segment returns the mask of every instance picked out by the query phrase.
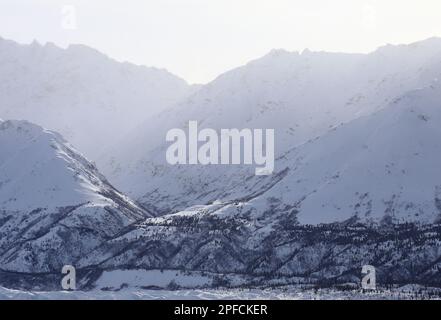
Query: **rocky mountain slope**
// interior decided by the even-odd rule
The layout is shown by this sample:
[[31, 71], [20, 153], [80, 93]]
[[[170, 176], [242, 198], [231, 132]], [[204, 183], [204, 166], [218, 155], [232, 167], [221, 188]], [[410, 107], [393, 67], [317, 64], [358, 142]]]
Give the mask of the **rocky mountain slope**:
[[[260, 59], [251, 62], [245, 66], [226, 73], [171, 109], [151, 118], [99, 159], [98, 164], [104, 173], [121, 189], [145, 205], [160, 213], [176, 212], [190, 206], [252, 197], [256, 194], [271, 187], [281, 176], [277, 175], [251, 179], [255, 166], [224, 166], [220, 165], [198, 166], [187, 165], [172, 166], [165, 162], [166, 149], [170, 144], [165, 141], [166, 132], [173, 128], [187, 129], [189, 120], [198, 120], [200, 129], [207, 128], [250, 128], [275, 129], [275, 135], [276, 171], [280, 173], [288, 167], [292, 172], [299, 164], [295, 162], [288, 163], [282, 159], [292, 149], [308, 143], [343, 124], [386, 108], [399, 98], [414, 90], [431, 86], [441, 75], [441, 40], [435, 38], [409, 45], [383, 47], [368, 55], [315, 52], [290, 53], [282, 50], [277, 50]], [[317, 181], [313, 187], [299, 184], [294, 180], [290, 182], [286, 196], [296, 201], [321, 186]], [[322, 173], [334, 175], [343, 170], [343, 166], [330, 168], [324, 163], [319, 169], [332, 172]], [[331, 206], [347, 206], [347, 203], [328, 203], [323, 199], [326, 211]], [[359, 136], [359, 140], [353, 140], [352, 144], [365, 145], [364, 136]], [[381, 159], [391, 165], [399, 161], [390, 154], [390, 159]], [[426, 121], [417, 119], [416, 128], [408, 128], [410, 134]], [[376, 174], [377, 179], [382, 179], [387, 170], [381, 169]], [[402, 161], [419, 161], [404, 153]], [[332, 161], [347, 162], [336, 153]], [[389, 201], [394, 192], [376, 201]], [[369, 135], [368, 130], [365, 134], [354, 129], [350, 134]], [[316, 213], [318, 222], [326, 213]], [[298, 179], [313, 179], [313, 177], [299, 175]], [[328, 214], [331, 221], [336, 210]], [[333, 152], [328, 147], [322, 152]], [[321, 176], [322, 181], [327, 181], [327, 176]], [[395, 184], [406, 183], [399, 179]], [[387, 141], [393, 145], [399, 141]], [[346, 143], [346, 138], [342, 138], [341, 143]]]
[[[0, 121], [0, 281], [0, 285], [10, 287], [59, 289], [61, 265], [70, 264], [76, 266], [80, 282], [79, 287], [118, 290], [126, 286], [127, 272], [167, 269], [166, 275], [173, 273], [183, 277], [193, 273], [207, 280], [204, 285], [216, 287], [310, 283], [321, 285], [341, 283], [360, 283], [361, 266], [368, 264], [377, 267], [378, 283], [441, 285], [441, 189], [439, 164], [441, 160], [441, 86], [438, 80], [441, 73], [441, 41], [436, 38], [406, 46], [386, 46], [369, 55], [355, 55], [305, 52], [301, 54], [276, 51], [241, 68], [228, 72], [171, 108], [151, 118], [106, 152], [100, 160], [100, 165], [118, 187], [142, 203], [142, 208], [112, 186], [97, 168], [56, 133], [24, 121]], [[242, 165], [216, 166], [187, 165], [171, 166], [165, 162], [165, 133], [172, 128], [185, 128], [189, 120], [198, 120], [201, 128], [276, 128], [276, 165], [274, 174], [259, 177], [254, 174], [255, 167]], [[169, 288], [176, 289], [181, 282], [172, 282]]]
[[0, 197], [0, 267], [3, 283], [8, 278], [2, 273], [43, 274], [55, 272], [59, 275], [64, 264], [74, 264], [86, 254], [134, 223], [152, 216], [110, 185], [96, 168], [57, 134], [25, 121], [0, 121]]
[[[392, 102], [384, 109], [341, 126], [320, 137], [291, 150], [278, 160], [284, 168], [265, 180], [252, 175], [246, 180], [250, 185], [247, 198], [218, 201], [212, 204], [195, 206], [174, 214], [143, 219], [141, 210], [123, 196], [115, 203], [115, 196], [106, 196], [113, 190], [94, 169], [87, 170], [88, 164], [54, 134], [26, 123], [2, 122], [3, 141], [16, 141], [2, 144], [9, 156], [2, 160], [2, 168], [16, 176], [13, 169], [17, 162], [9, 160], [14, 155], [33, 160], [29, 170], [21, 168], [25, 181], [32, 185], [32, 194], [43, 194], [42, 203], [50, 202], [45, 196], [50, 195], [47, 189], [57, 185], [52, 179], [47, 186], [42, 174], [48, 149], [57, 151], [54, 163], [50, 162], [50, 168], [56, 168], [57, 160], [71, 168], [87, 168], [68, 170], [66, 181], [79, 180], [81, 196], [64, 200], [62, 189], [52, 188], [60, 202], [51, 202], [63, 208], [35, 210], [25, 207], [25, 203], [38, 203], [40, 197], [27, 196], [25, 188], [15, 198], [22, 199], [17, 206], [4, 204], [14, 214], [5, 212], [1, 229], [3, 233], [1, 262], [2, 276], [10, 286], [57, 288], [60, 265], [68, 261], [76, 266], [86, 289], [104, 281], [102, 273], [114, 270], [137, 270], [168, 269], [210, 273], [205, 276], [211, 279], [207, 286], [270, 285], [293, 283], [309, 283], [325, 285], [360, 281], [362, 265], [369, 264], [377, 268], [378, 282], [384, 285], [413, 283], [441, 285], [440, 272], [441, 242], [438, 196], [439, 131], [441, 90], [435, 83], [429, 87], [411, 92]], [[15, 188], [6, 181], [2, 186], [2, 199], [12, 199], [7, 191]], [[125, 285], [123, 279], [112, 279], [113, 290]], [[338, 209], [333, 203], [348, 205]], [[114, 210], [104, 210], [107, 204]]]
[[[368, 264], [377, 267], [378, 283], [385, 284], [400, 283], [441, 284], [441, 245], [439, 184], [441, 153], [439, 125], [441, 118], [441, 88], [436, 82], [426, 88], [413, 91], [393, 101], [383, 109], [340, 126], [321, 136], [291, 150], [279, 158], [280, 169], [271, 179], [251, 175], [246, 178], [247, 186], [239, 184], [224, 196], [226, 200], [207, 205], [194, 206], [174, 214], [148, 219], [132, 230], [106, 243], [81, 261], [84, 265], [94, 265], [103, 270], [118, 268], [129, 269], [168, 269], [212, 272], [220, 274], [213, 285], [234, 286], [238, 283], [224, 275], [233, 274], [242, 275], [248, 285], [308, 282], [324, 285], [349, 282], [360, 283], [361, 266]], [[249, 195], [239, 199], [238, 194]]]

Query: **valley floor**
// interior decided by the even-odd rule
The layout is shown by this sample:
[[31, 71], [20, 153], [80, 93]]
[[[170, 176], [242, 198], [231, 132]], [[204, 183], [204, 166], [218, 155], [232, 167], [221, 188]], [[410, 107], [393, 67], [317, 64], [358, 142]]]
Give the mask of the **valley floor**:
[[218, 300], [226, 299], [233, 300], [400, 300], [441, 299], [441, 289], [433, 288], [427, 288], [415, 285], [408, 285], [391, 289], [378, 289], [374, 291], [367, 292], [363, 292], [359, 289], [344, 290], [332, 289], [307, 289], [296, 286], [291, 286], [274, 289], [215, 289], [169, 290], [150, 290], [127, 288], [117, 291], [104, 291], [100, 290], [67, 292], [68, 291], [51, 291], [43, 292], [14, 290], [0, 287], [0, 300], [14, 299], [17, 300], [27, 300], [31, 299], [40, 300], [86, 300], [90, 299], [109, 300], [116, 300], [120, 299], [129, 300]]

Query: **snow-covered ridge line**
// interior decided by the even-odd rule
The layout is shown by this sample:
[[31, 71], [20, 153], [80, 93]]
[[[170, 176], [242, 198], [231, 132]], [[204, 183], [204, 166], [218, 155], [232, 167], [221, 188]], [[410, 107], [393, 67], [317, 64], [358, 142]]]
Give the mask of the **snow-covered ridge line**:
[[95, 50], [83, 45], [72, 45], [65, 49], [60, 48], [52, 44], [41, 45], [36, 42], [29, 45], [20, 45], [10, 40], [0, 40], [0, 96], [2, 102], [0, 106], [0, 117], [4, 119], [19, 119], [28, 120], [60, 133], [89, 157], [95, 157], [146, 118], [161, 111], [198, 89], [189, 85], [182, 79], [165, 70], [118, 62]]
[[[56, 50], [60, 52], [74, 52], [80, 54], [87, 54], [87, 53], [115, 62], [125, 64], [132, 67], [139, 67], [147, 69], [153, 71], [161, 72], [165, 72], [173, 76], [178, 77], [166, 69], [152, 66], [139, 65], [126, 61], [119, 61], [96, 49], [86, 45], [82, 44], [70, 44], [65, 48], [60, 47], [52, 42], [47, 42], [43, 44], [35, 40], [30, 43], [19, 43], [13, 40], [5, 39], [0, 36], [0, 45], [5, 44], [3, 45], [13, 46], [24, 49], [31, 48], [45, 48], [51, 50]], [[180, 79], [185, 82], [185, 80], [181, 78]]]

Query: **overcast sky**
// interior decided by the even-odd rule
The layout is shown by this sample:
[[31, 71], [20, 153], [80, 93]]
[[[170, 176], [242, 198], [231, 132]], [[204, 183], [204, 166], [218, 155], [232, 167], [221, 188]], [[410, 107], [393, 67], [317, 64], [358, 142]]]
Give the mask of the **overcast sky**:
[[300, 51], [304, 49], [351, 52], [368, 52], [387, 43], [408, 43], [434, 36], [441, 36], [441, 0], [435, 0], [255, 0], [72, 0], [68, 1], [42, 0], [0, 0], [0, 37], [28, 43], [35, 39], [42, 43], [49, 41], [63, 47], [71, 43], [79, 43], [89, 45], [118, 60], [165, 68], [192, 83], [206, 83], [227, 70], [236, 67], [265, 54], [273, 48], [282, 48], [292, 51]]

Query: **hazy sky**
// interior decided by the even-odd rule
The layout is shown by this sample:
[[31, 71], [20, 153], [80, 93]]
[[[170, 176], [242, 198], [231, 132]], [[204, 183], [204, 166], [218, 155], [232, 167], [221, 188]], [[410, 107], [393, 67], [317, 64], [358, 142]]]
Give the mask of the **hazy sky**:
[[441, 0], [433, 0], [238, 0], [74, 0], [66, 1], [44, 0], [0, 0], [0, 37], [28, 43], [35, 39], [43, 43], [50, 41], [64, 47], [71, 43], [79, 43], [91, 46], [118, 60], [165, 68], [192, 83], [206, 83], [221, 73], [263, 55], [274, 48], [282, 48], [292, 51], [300, 51], [304, 49], [352, 52], [367, 52], [387, 43], [407, 43], [435, 36], [441, 36]]

